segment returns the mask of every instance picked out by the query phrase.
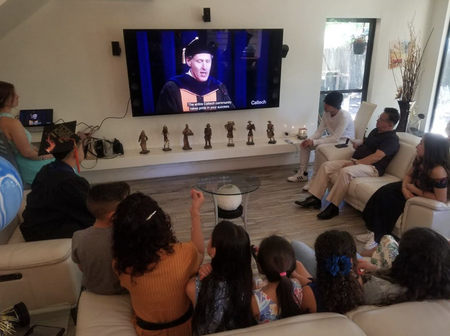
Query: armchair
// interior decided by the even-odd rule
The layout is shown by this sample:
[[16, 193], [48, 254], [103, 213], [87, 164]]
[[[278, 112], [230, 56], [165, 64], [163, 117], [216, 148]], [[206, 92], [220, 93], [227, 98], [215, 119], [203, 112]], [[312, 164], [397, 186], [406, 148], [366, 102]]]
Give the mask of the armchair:
[[81, 288], [81, 281], [82, 275], [76, 264], [71, 261], [71, 239], [65, 239], [31, 242], [25, 242], [19, 230], [20, 215], [18, 215], [0, 234], [0, 311], [21, 301], [25, 303], [31, 312], [67, 309], [76, 307]]

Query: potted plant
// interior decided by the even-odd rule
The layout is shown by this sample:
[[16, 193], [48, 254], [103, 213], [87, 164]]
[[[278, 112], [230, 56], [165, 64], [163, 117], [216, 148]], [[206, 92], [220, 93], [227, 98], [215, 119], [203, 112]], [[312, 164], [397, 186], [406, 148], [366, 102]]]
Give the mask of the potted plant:
[[[395, 98], [398, 102], [400, 111], [400, 119], [396, 130], [400, 132], [405, 132], [407, 127], [409, 114], [411, 109], [411, 105], [415, 102], [415, 96], [418, 86], [423, 74], [423, 65], [424, 55], [429, 41], [433, 32], [433, 29], [430, 33], [423, 49], [419, 46], [420, 38], [420, 32], [416, 33], [413, 21], [408, 22], [409, 37], [410, 39], [406, 49], [406, 57], [399, 66], [401, 81], [400, 86], [395, 76], [394, 68], [393, 71], [394, 79], [397, 90]], [[396, 51], [400, 54], [400, 50]], [[403, 45], [400, 42], [399, 45]]]
[[366, 37], [362, 35], [358, 37], [352, 39], [353, 51], [353, 53], [358, 55], [363, 54], [365, 53], [367, 45]]

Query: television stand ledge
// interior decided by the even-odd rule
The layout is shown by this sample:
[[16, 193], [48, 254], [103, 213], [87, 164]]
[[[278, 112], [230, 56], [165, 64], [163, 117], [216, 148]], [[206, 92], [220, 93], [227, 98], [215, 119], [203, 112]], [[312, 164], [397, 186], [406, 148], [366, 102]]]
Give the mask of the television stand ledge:
[[94, 160], [86, 160], [81, 164], [87, 168], [82, 168], [81, 175], [88, 179], [89, 183], [98, 183], [121, 180], [130, 180], [178, 175], [185, 175], [225, 170], [231, 170], [298, 163], [299, 159], [295, 156], [296, 148], [293, 144], [285, 143], [286, 138], [278, 138], [276, 144], [268, 144], [267, 140], [256, 140], [254, 145], [247, 145], [245, 141], [235, 142], [235, 147], [227, 147], [227, 143], [213, 143], [213, 149], [204, 149], [202, 144], [191, 145], [192, 149], [185, 151], [179, 146], [173, 146], [171, 151], [163, 151], [161, 147], [148, 148], [151, 152], [147, 154], [139, 154], [140, 149], [126, 149], [124, 155], [109, 159], [99, 159], [95, 167], [88, 169], [96, 164]]

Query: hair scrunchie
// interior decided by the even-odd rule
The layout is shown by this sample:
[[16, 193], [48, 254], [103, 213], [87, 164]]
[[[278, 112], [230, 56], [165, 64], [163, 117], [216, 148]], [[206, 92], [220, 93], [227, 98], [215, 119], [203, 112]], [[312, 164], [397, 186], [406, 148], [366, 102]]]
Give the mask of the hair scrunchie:
[[342, 276], [347, 276], [350, 272], [352, 268], [352, 266], [350, 258], [344, 255], [339, 257], [340, 256], [332, 255], [326, 261], [325, 269], [334, 277], [335, 276], [339, 273]]

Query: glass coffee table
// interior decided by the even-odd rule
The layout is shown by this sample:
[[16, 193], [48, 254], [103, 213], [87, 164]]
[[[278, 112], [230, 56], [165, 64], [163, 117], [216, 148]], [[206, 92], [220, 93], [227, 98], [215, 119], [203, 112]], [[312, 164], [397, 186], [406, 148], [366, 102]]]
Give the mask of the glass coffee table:
[[[242, 195], [243, 200], [242, 211], [242, 215], [241, 217], [244, 223], [245, 230], [247, 231], [247, 212], [248, 202], [250, 194], [259, 188], [261, 184], [259, 178], [254, 175], [249, 175], [236, 172], [222, 172], [204, 176], [198, 179], [197, 186], [202, 191], [211, 195], [214, 203], [215, 223], [216, 225], [218, 222], [220, 209], [219, 209], [217, 201], [217, 196], [229, 196]], [[233, 193], [222, 193], [220, 188], [226, 185], [235, 185], [240, 190]]]

